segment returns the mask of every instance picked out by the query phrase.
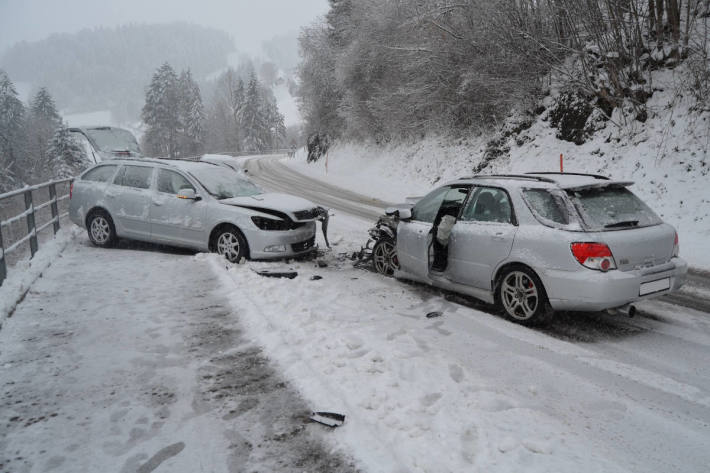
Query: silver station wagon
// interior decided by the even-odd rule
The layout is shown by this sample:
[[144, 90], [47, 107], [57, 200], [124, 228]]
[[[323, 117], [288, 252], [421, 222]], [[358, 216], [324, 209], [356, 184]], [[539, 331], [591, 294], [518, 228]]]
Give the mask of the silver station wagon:
[[437, 188], [413, 205], [388, 210], [388, 214], [370, 234], [374, 236], [373, 261], [377, 271], [470, 295], [487, 302], [499, 304], [510, 319], [531, 325], [543, 321], [555, 311], [591, 311], [608, 310], [629, 313], [634, 311], [633, 302], [677, 290], [684, 281], [688, 265], [679, 256], [678, 235], [673, 227], [665, 223], [628, 188], [631, 182], [613, 181], [601, 176], [562, 173], [536, 173], [520, 175], [495, 175], [464, 178]]
[[285, 194], [266, 193], [229, 167], [207, 162], [152, 159], [113, 159], [90, 168], [74, 181], [70, 193], [70, 217], [74, 223], [87, 229], [91, 243], [103, 247], [112, 246], [119, 237], [216, 252], [235, 262], [245, 258], [264, 259], [296, 256], [312, 252], [315, 248], [316, 221], [322, 213], [312, 202]]

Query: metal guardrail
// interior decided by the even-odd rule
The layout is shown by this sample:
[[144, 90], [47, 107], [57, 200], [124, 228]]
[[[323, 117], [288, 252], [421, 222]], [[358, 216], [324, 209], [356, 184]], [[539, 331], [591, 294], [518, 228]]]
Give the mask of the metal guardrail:
[[[60, 214], [58, 203], [70, 197], [69, 193], [57, 197], [56, 186], [59, 184], [70, 183], [74, 178], [68, 178], [26, 187], [0, 195], [0, 202], [22, 195], [24, 196], [25, 211], [0, 221], [0, 287], [7, 276], [7, 255], [19, 248], [23, 244], [29, 241], [31, 255], [30, 259], [35, 255], [39, 247], [37, 235], [52, 224], [55, 236], [60, 228], [60, 219], [68, 215], [68, 211]], [[4, 244], [2, 228], [22, 220], [26, 220], [27, 233], [22, 237], [7, 247]], [[50, 206], [51, 212], [51, 219], [38, 227], [36, 225], [36, 212]], [[37, 204], [33, 203], [33, 191], [38, 191], [47, 188], [49, 192], [49, 200]]]

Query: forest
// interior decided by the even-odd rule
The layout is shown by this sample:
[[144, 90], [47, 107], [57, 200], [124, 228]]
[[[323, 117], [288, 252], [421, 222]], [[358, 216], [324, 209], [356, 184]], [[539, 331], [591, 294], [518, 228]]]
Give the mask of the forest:
[[565, 139], [580, 141], [579, 131], [592, 114], [597, 120], [609, 120], [615, 113], [625, 120], [645, 120], [645, 102], [655, 92], [650, 72], [659, 68], [673, 68], [683, 61], [690, 70], [679, 93], [693, 94], [700, 109], [710, 108], [710, 70], [708, 66], [708, 19], [710, 8], [708, 0], [406, 0], [392, 1], [362, 0], [329, 0], [330, 10], [323, 19], [304, 29], [299, 39], [302, 61], [298, 69], [301, 81], [300, 98], [307, 134], [325, 134], [332, 138], [365, 139], [380, 143], [405, 138], [419, 138], [430, 132], [456, 136], [497, 128], [512, 111], [534, 110], [539, 98], [549, 93], [553, 81], [561, 84], [560, 108], [552, 117], [570, 130]]

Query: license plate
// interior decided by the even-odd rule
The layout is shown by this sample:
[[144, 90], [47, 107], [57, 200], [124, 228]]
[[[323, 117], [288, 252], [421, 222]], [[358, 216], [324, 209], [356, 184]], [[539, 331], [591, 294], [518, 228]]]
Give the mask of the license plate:
[[640, 284], [640, 296], [646, 295], [665, 290], [670, 289], [670, 277], [661, 279]]

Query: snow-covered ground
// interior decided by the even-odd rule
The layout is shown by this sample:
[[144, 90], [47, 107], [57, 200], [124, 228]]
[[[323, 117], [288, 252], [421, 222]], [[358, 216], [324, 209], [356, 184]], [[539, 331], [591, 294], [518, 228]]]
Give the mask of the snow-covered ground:
[[31, 286], [56, 259], [60, 257], [62, 251], [76, 236], [79, 232], [78, 227], [72, 226], [61, 230], [53, 239], [43, 242], [34, 258], [22, 260], [8, 269], [8, 276], [0, 287], [0, 328], [5, 318], [15, 310], [18, 303], [25, 295]]
[[62, 254], [46, 269], [0, 331], [0, 471], [16, 473], [45, 472], [224, 472], [354, 472], [351, 461], [326, 449], [319, 437], [330, 434], [327, 428], [306, 421], [311, 408], [275, 370], [260, 347], [244, 338], [239, 309], [231, 310], [212, 271], [202, 256], [148, 245], [132, 244], [109, 250], [92, 247], [85, 233], [70, 241]]
[[[710, 340], [706, 314], [658, 303], [641, 303], [642, 316], [632, 319], [597, 315], [561, 316], [545, 331], [524, 328], [489, 313], [488, 309], [473, 302], [417, 285], [410, 285], [355, 267], [346, 255], [357, 249], [370, 222], [338, 213], [330, 220], [333, 249], [322, 258], [329, 266], [320, 268], [315, 262], [224, 264], [219, 258], [208, 256], [234, 309], [240, 311], [249, 338], [261, 346], [312, 405], [347, 415], [346, 423], [329, 437], [334, 447], [351, 453], [367, 472], [558, 471], [602, 472], [703, 471], [710, 462], [710, 425], [710, 368], [706, 363]], [[265, 279], [252, 271], [264, 266], [292, 268], [300, 274], [294, 279]], [[438, 310], [444, 315], [432, 319], [425, 315]]]

